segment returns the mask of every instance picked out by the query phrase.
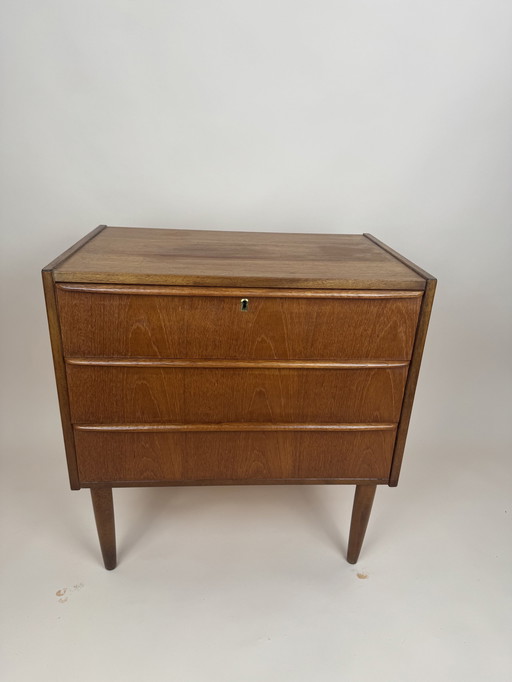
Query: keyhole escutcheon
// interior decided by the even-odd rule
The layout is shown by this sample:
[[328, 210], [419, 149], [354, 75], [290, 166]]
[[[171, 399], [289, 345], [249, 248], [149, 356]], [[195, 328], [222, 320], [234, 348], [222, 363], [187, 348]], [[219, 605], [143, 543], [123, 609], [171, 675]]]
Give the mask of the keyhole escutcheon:
[[245, 312], [248, 311], [249, 300], [245, 298], [242, 298], [240, 302], [240, 307], [241, 311]]

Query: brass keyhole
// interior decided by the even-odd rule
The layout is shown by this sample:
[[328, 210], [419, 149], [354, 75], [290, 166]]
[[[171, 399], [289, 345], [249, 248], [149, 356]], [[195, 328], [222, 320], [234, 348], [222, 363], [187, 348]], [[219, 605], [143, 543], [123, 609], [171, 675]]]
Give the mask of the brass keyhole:
[[248, 311], [249, 300], [245, 298], [242, 298], [240, 304], [240, 308], [242, 312]]

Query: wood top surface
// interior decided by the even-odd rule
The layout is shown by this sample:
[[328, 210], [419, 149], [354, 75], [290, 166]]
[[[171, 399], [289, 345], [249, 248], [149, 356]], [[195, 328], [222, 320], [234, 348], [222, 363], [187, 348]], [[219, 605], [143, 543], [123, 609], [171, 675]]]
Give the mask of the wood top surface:
[[217, 231], [113, 227], [102, 226], [67, 251], [44, 269], [53, 271], [54, 281], [138, 284], [311, 288], [344, 289], [404, 289], [423, 290], [429, 275], [380, 243], [369, 235], [282, 233]]

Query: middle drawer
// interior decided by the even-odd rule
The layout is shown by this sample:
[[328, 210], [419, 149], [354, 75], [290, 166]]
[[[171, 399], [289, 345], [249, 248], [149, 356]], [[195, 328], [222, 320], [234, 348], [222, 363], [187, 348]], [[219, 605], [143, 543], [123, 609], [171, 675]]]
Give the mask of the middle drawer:
[[307, 423], [398, 422], [407, 373], [407, 364], [384, 367], [345, 368], [257, 368], [229, 366], [178, 366], [102, 365], [90, 361], [67, 359], [67, 370], [72, 423], [210, 423], [233, 422]]

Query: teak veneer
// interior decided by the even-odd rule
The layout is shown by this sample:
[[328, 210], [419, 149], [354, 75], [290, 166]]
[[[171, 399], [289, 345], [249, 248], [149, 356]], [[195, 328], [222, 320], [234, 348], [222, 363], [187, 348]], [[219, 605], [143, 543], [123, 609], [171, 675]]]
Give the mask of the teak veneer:
[[253, 484], [356, 484], [347, 560], [354, 564], [358, 560], [377, 484], [397, 485], [436, 283], [433, 277], [370, 235], [289, 234], [149, 229], [99, 226], [43, 269], [43, 282], [71, 489], [90, 488], [105, 568], [117, 566], [112, 487]]

